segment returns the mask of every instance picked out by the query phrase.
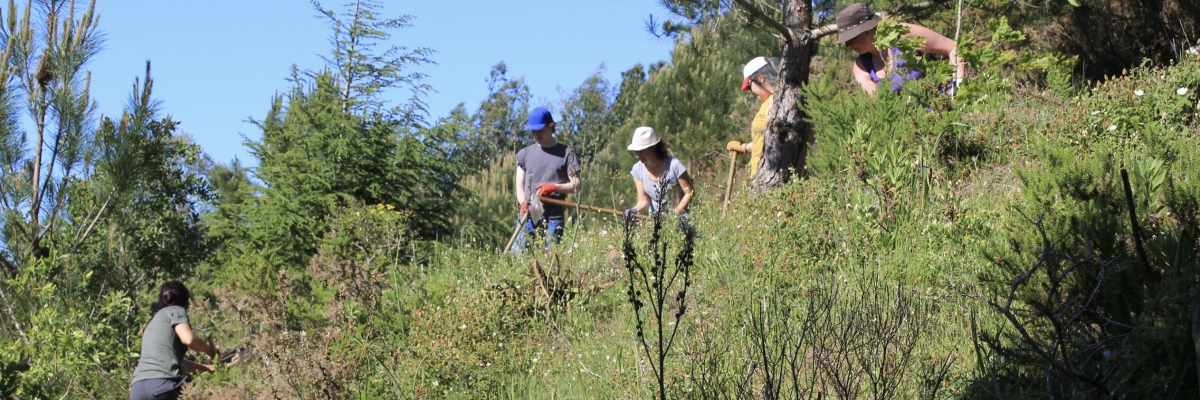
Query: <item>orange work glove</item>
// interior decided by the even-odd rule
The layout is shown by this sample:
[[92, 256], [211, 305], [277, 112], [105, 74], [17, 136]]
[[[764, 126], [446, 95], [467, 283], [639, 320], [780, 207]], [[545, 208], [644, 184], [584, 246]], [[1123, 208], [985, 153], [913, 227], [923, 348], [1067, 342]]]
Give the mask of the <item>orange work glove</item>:
[[539, 196], [549, 196], [557, 192], [557, 185], [552, 183], [544, 183], [536, 186], [535, 188], [540, 190]]

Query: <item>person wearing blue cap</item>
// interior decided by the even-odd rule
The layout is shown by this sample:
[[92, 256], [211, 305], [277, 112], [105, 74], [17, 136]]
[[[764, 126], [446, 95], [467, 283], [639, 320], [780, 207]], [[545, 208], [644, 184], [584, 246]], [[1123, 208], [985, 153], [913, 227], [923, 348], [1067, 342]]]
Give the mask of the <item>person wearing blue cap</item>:
[[[535, 143], [517, 152], [517, 166], [515, 176], [515, 187], [516, 199], [524, 216], [529, 214], [530, 201], [532, 197], [540, 196], [563, 200], [567, 194], [576, 192], [580, 186], [580, 163], [571, 147], [556, 142], [554, 135], [556, 125], [550, 112], [542, 107], [536, 107], [529, 114], [526, 129], [532, 132]], [[561, 234], [565, 207], [545, 203], [541, 218], [527, 218], [518, 233], [511, 251], [517, 253], [527, 246], [525, 238], [538, 233], [544, 233], [546, 247], [548, 250]]]

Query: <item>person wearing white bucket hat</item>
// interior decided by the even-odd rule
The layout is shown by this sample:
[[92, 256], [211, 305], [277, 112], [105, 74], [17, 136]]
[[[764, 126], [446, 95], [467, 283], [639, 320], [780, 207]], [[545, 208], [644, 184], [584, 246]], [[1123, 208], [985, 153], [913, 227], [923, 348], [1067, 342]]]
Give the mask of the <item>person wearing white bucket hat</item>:
[[670, 155], [665, 142], [649, 127], [640, 127], [635, 129], [631, 142], [627, 149], [634, 152], [639, 161], [631, 170], [637, 192], [637, 202], [635, 206], [625, 211], [627, 217], [649, 210], [653, 213], [661, 212], [663, 207], [668, 206], [673, 199], [678, 201], [673, 210], [675, 216], [683, 216], [686, 212], [693, 194], [693, 182], [682, 162]]

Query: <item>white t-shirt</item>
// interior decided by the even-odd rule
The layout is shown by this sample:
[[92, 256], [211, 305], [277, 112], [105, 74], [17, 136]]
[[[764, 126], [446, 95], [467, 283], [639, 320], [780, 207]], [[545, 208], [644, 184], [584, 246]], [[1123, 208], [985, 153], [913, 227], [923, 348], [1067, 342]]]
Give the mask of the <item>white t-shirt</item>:
[[677, 159], [669, 156], [667, 162], [668, 168], [659, 181], [654, 181], [650, 176], [645, 165], [640, 161], [634, 165], [631, 171], [633, 178], [642, 182], [643, 187], [650, 199], [650, 213], [657, 213], [660, 202], [660, 194], [668, 192], [671, 196], [664, 200], [669, 207], [672, 203], [682, 198], [682, 189], [677, 185], [679, 177], [687, 171], [683, 164]]

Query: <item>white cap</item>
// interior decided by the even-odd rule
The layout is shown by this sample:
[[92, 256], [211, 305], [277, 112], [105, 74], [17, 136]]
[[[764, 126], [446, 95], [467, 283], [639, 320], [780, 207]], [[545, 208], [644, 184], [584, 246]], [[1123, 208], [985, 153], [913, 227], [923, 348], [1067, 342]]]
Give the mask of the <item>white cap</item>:
[[741, 86], [741, 90], [744, 91], [750, 90], [750, 83], [751, 85], [750, 76], [768, 64], [767, 58], [759, 56], [749, 61], [743, 68], [743, 81]]
[[659, 143], [660, 139], [652, 128], [643, 126], [636, 128], [632, 138], [631, 143], [627, 148], [630, 151], [640, 151], [651, 147]]
[[751, 60], [744, 66], [743, 71], [743, 79], [749, 78], [752, 74], [756, 72], [764, 66], [768, 65], [768, 62], [765, 57], [759, 57], [755, 58]]

